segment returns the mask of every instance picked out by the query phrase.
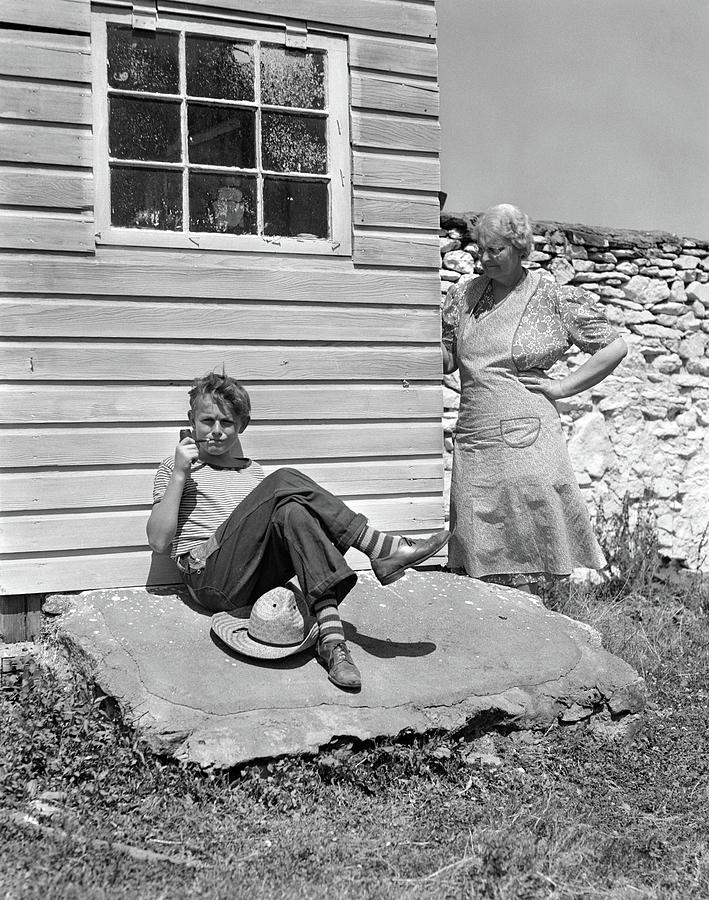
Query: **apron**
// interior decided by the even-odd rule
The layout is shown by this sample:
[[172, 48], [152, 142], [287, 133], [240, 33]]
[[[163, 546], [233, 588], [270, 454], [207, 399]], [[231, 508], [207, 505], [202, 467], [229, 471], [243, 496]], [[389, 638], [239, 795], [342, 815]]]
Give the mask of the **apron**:
[[461, 401], [454, 442], [451, 496], [451, 538], [449, 546], [449, 567], [474, 576], [526, 573], [569, 574], [574, 567], [603, 568], [606, 562], [595, 538], [584, 501], [574, 475], [555, 404], [542, 394], [531, 392], [520, 382], [511, 347], [522, 316], [540, 280], [536, 275], [528, 274], [503, 301], [476, 319], [472, 310], [462, 310], [458, 328], [457, 352], [461, 381]]

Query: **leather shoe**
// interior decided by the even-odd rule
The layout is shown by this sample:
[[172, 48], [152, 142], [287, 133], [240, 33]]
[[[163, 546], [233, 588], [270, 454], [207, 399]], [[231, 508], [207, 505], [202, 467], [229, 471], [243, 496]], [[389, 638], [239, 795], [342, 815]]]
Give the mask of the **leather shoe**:
[[419, 539], [401, 538], [398, 548], [390, 555], [376, 559], [371, 562], [372, 569], [380, 584], [389, 585], [403, 576], [407, 568], [417, 565], [434, 555], [445, 546], [449, 539], [450, 532], [443, 530], [425, 539]]
[[327, 670], [329, 680], [338, 687], [345, 690], [356, 691], [361, 689], [361, 674], [352, 659], [349, 649], [344, 641], [323, 645], [318, 642], [317, 655], [319, 660]]

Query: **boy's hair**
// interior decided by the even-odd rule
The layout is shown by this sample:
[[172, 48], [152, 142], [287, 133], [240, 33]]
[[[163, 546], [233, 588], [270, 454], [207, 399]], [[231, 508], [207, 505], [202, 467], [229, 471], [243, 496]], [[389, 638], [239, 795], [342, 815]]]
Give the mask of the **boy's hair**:
[[238, 419], [248, 421], [250, 417], [251, 407], [249, 394], [239, 382], [224, 373], [211, 372], [194, 380], [193, 385], [189, 392], [190, 408], [193, 413], [199, 399], [204, 396], [212, 396], [217, 403], [229, 406]]

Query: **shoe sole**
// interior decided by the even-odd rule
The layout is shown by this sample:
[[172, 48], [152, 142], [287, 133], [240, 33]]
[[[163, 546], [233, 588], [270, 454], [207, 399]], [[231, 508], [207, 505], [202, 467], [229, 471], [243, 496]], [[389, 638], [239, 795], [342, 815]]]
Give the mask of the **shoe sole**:
[[450, 534], [448, 534], [443, 542], [438, 546], [434, 548], [431, 552], [417, 560], [416, 562], [398, 569], [378, 581], [382, 586], [386, 586], [398, 580], [404, 576], [409, 569], [419, 565], [440, 551], [449, 542]]

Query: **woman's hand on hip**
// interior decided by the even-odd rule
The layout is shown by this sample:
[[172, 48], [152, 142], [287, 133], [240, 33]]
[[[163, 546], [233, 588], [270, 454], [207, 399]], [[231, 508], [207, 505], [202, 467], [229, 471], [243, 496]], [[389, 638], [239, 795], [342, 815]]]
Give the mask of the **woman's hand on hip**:
[[550, 378], [543, 370], [527, 370], [519, 373], [519, 380], [526, 388], [532, 392], [541, 394], [553, 401], [561, 399], [563, 395], [560, 380]]

